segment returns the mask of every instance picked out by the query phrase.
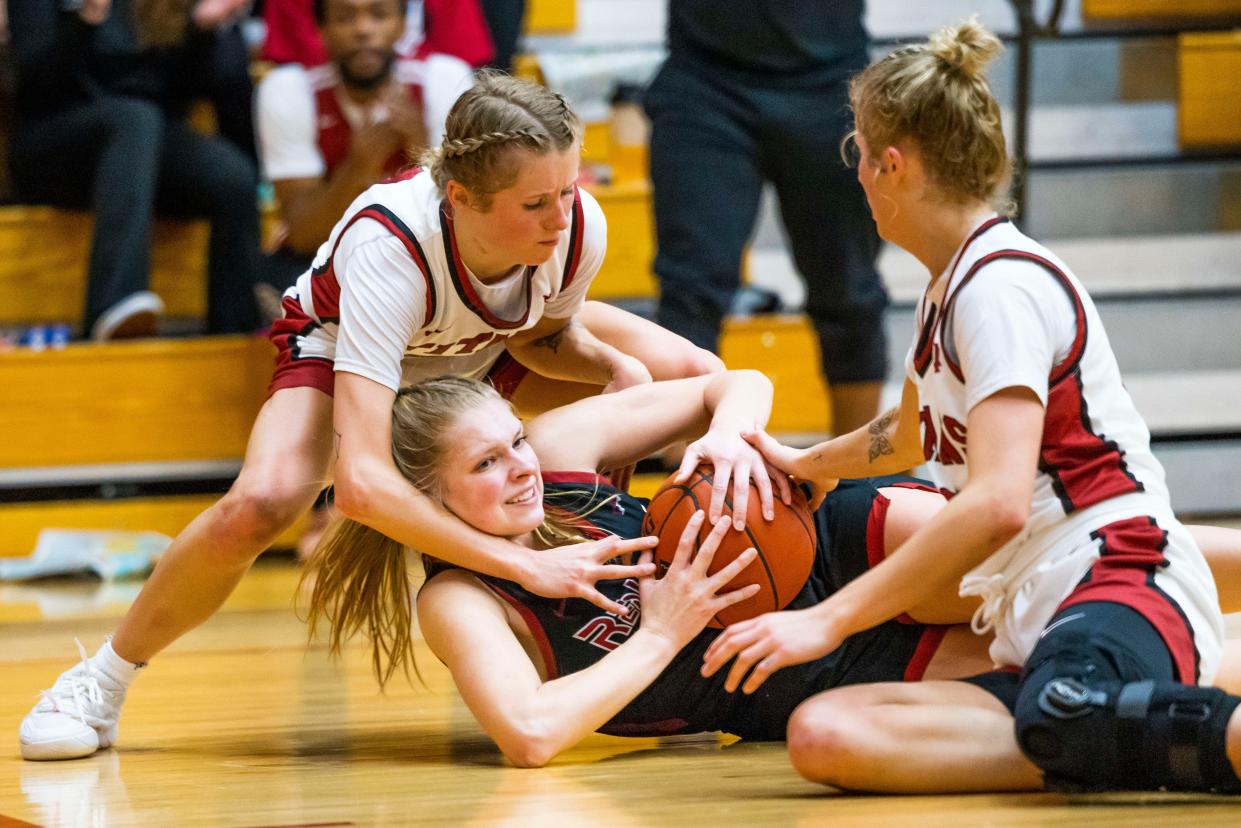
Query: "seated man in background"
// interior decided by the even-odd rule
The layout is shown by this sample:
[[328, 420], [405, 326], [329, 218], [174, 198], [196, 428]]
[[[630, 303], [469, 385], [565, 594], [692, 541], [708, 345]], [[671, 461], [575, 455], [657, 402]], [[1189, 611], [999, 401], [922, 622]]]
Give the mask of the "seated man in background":
[[274, 183], [283, 228], [276, 238], [279, 248], [269, 259], [268, 280], [283, 290], [307, 269], [317, 249], [355, 197], [371, 185], [413, 162], [429, 143], [439, 144], [447, 112], [460, 93], [472, 84], [471, 66], [457, 58], [439, 53], [422, 60], [399, 59], [395, 47], [404, 29], [403, 0], [315, 0], [314, 13], [331, 62], [310, 70], [294, 64], [272, 69], [259, 86], [255, 114], [264, 174]]
[[211, 223], [207, 331], [213, 333], [251, 332], [259, 323], [252, 292], [260, 254], [255, 169], [252, 159], [230, 141], [193, 132], [184, 120], [192, 93], [187, 84], [202, 56], [214, 48], [214, 30], [228, 6], [215, 1], [200, 15], [197, 3], [159, 5], [145, 0], [85, 0], [78, 9], [58, 0], [22, 0], [8, 3], [8, 21], [17, 76], [16, 119], [10, 155], [16, 197], [26, 202], [93, 210], [95, 219], [83, 331], [96, 340], [153, 335], [164, 303], [149, 289], [151, 215], [206, 217]]

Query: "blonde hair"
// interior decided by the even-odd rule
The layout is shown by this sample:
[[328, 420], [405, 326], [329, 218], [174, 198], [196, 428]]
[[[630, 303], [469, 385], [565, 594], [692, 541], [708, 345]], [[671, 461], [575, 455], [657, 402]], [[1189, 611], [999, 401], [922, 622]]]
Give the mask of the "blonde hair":
[[513, 151], [518, 148], [541, 154], [555, 150], [564, 152], [580, 142], [584, 131], [581, 122], [562, 96], [543, 86], [493, 70], [480, 72], [474, 85], [460, 96], [446, 118], [445, 136], [440, 146], [427, 149], [420, 164], [428, 170], [442, 194], [449, 180], [456, 180], [479, 199], [485, 209], [493, 194], [512, 185], [518, 173], [518, 161]]
[[[345, 642], [362, 631], [372, 642], [371, 660], [374, 673], [382, 688], [399, 668], [409, 680], [410, 667], [417, 673], [412, 640], [412, 593], [405, 547], [381, 532], [350, 519], [341, 517], [328, 529], [303, 573], [302, 583], [313, 582], [307, 613], [311, 639], [315, 637], [320, 619], [327, 620], [329, 651], [338, 657]], [[425, 380], [398, 392], [392, 411], [392, 457], [400, 473], [425, 495], [442, 502], [441, 468], [452, 447], [450, 437], [461, 414], [491, 401], [504, 401], [498, 392], [486, 382], [451, 375]], [[582, 515], [547, 507], [543, 525], [535, 531], [536, 540], [545, 548], [588, 540]], [[591, 504], [590, 512], [609, 502], [610, 498]]]
[[913, 141], [936, 188], [950, 201], [961, 203], [972, 201], [995, 202], [1008, 179], [1011, 168], [1001, 124], [1000, 108], [987, 83], [985, 71], [1003, 48], [998, 38], [972, 17], [960, 26], [943, 28], [932, 34], [927, 42], [902, 47], [863, 70], [849, 82], [849, 101], [856, 118], [856, 131], [865, 139], [872, 156], [906, 138]]

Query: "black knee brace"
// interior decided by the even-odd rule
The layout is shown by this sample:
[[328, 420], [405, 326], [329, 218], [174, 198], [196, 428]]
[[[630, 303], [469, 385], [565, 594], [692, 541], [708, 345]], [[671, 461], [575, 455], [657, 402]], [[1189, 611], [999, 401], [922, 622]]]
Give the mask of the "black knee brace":
[[1241, 700], [1217, 689], [1150, 680], [1125, 683], [1098, 675], [1109, 671], [1103, 668], [1092, 675], [1059, 675], [1022, 693], [1016, 712], [1016, 733], [1023, 754], [1043, 770], [1048, 787], [1063, 789], [1161, 789], [1241, 793], [1241, 784], [1225, 752], [1228, 721]]

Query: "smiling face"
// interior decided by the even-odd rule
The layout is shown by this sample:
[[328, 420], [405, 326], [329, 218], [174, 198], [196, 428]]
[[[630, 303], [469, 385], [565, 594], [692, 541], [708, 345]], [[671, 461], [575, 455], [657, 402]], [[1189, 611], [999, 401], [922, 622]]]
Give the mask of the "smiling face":
[[580, 167], [580, 148], [576, 143], [564, 150], [552, 150], [540, 153], [524, 149], [514, 149], [510, 163], [516, 166], [517, 176], [511, 185], [494, 193], [485, 204], [475, 197], [468, 197], [463, 203], [454, 199], [454, 209], [461, 230], [469, 233], [474, 244], [492, 261], [505, 261], [509, 265], [540, 265], [550, 258], [560, 241], [561, 234], [570, 226], [575, 185]]
[[503, 400], [490, 399], [461, 413], [447, 437], [448, 445], [438, 476], [443, 505], [470, 525], [486, 533], [528, 543], [530, 534], [544, 522], [543, 490], [538, 459], [525, 439], [523, 426]]

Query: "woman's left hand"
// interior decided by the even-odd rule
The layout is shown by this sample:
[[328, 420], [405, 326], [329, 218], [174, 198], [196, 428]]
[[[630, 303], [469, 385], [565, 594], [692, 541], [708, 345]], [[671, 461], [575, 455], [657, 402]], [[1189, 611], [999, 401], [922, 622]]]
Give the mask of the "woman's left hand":
[[750, 492], [749, 483], [753, 482], [758, 491], [761, 510], [765, 519], [772, 520], [774, 516], [773, 497], [773, 479], [781, 500], [790, 505], [792, 495], [788, 476], [768, 466], [762, 455], [741, 438], [740, 432], [724, 429], [711, 429], [701, 438], [688, 446], [674, 480], [677, 484], [685, 482], [697, 466], [704, 463], [714, 466], [712, 495], [708, 513], [709, 520], [714, 523], [723, 512], [730, 481], [732, 482], [732, 515], [734, 528], [739, 531], [744, 530]]
[[824, 656], [840, 645], [844, 637], [833, 630], [832, 625], [821, 614], [810, 609], [771, 612], [731, 625], [713, 642], [704, 655], [704, 662], [701, 672], [704, 677], [711, 677], [730, 660], [737, 657], [725, 681], [725, 690], [735, 692], [748, 671], [754, 667], [741, 689], [746, 694], [752, 694], [777, 670]]

